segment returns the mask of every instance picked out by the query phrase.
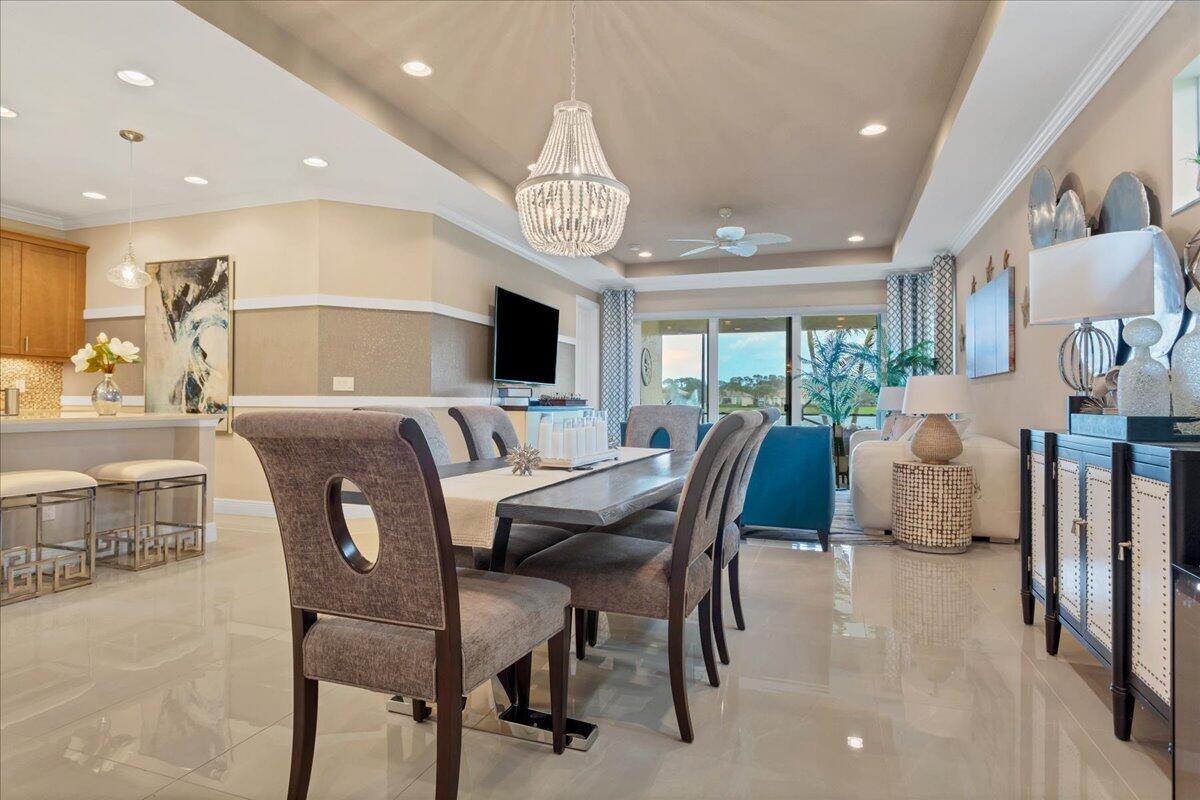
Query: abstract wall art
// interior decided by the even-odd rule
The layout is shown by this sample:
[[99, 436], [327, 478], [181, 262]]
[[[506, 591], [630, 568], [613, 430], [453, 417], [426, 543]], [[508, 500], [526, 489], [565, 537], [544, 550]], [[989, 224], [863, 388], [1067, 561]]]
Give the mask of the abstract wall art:
[[153, 281], [146, 287], [144, 364], [145, 374], [145, 409], [147, 413], [192, 413], [225, 415], [219, 430], [228, 430], [230, 397], [232, 392], [232, 311], [233, 261], [228, 255], [201, 259], [150, 263], [145, 266]]

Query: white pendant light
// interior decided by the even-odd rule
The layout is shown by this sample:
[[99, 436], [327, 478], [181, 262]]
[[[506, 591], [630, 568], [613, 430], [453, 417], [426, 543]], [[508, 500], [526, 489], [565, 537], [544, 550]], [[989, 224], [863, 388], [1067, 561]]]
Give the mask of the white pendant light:
[[592, 119], [591, 106], [576, 99], [576, 60], [575, 5], [571, 2], [571, 57], [570, 100], [556, 104], [549, 134], [529, 177], [516, 188], [516, 203], [524, 237], [536, 251], [552, 255], [575, 257], [593, 256], [612, 250], [621, 235], [630, 198], [628, 187], [616, 179], [605, 159]]
[[120, 137], [129, 143], [129, 235], [127, 247], [123, 261], [107, 270], [107, 277], [110, 282], [122, 288], [133, 289], [145, 288], [151, 281], [151, 277], [144, 269], [138, 265], [134, 253], [132, 232], [133, 212], [133, 144], [144, 140], [143, 134], [132, 130], [122, 129], [119, 133]]

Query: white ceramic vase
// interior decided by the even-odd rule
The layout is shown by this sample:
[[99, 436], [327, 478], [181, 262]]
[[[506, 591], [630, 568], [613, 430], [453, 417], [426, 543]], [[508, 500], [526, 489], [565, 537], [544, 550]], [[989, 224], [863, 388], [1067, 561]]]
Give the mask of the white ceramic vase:
[[1167, 368], [1150, 356], [1150, 347], [1157, 343], [1162, 335], [1162, 328], [1155, 320], [1148, 318], [1139, 318], [1125, 325], [1123, 340], [1134, 349], [1132, 357], [1122, 366], [1118, 375], [1117, 390], [1118, 413], [1125, 416], [1169, 416], [1171, 412], [1171, 393], [1169, 376]]

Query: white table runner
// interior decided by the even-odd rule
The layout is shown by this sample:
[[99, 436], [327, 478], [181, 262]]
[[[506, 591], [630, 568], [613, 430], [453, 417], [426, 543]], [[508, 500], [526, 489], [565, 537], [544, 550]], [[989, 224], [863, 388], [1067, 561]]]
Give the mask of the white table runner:
[[558, 469], [535, 469], [530, 477], [514, 475], [509, 467], [446, 478], [441, 481], [448, 517], [452, 540], [455, 545], [491, 548], [493, 543], [497, 505], [501, 500], [568, 480], [579, 478], [620, 464], [652, 457], [668, 451], [667, 449], [621, 447], [616, 460], [596, 464], [587, 472]]

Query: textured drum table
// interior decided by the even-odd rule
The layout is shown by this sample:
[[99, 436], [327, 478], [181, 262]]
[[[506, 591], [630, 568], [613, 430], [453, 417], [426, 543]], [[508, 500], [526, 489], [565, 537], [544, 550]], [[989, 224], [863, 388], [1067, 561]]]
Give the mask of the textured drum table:
[[974, 478], [972, 466], [962, 464], [929, 464], [921, 462], [895, 462], [892, 468], [892, 530], [896, 543], [911, 550], [935, 553], [962, 553], [971, 545]]

